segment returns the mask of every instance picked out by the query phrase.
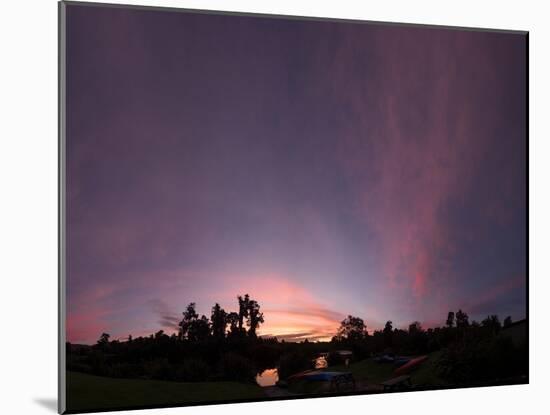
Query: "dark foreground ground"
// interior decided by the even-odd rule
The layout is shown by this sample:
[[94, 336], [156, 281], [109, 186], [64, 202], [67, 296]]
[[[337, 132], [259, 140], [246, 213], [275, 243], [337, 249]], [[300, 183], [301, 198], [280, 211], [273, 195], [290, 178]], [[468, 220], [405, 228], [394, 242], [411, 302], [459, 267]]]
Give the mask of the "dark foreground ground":
[[119, 379], [96, 376], [74, 372], [67, 372], [67, 409], [72, 412], [135, 407], [169, 406], [185, 405], [218, 401], [257, 399], [262, 399], [266, 397], [260, 386], [235, 382], [205, 382], [189, 383], [133, 379]]
[[[262, 388], [256, 385], [236, 382], [197, 382], [191, 383], [136, 379], [120, 379], [96, 376], [70, 371], [67, 374], [67, 406], [70, 411], [86, 411], [117, 408], [183, 405], [220, 401], [241, 400], [258, 400], [274, 397], [288, 397], [306, 394], [328, 393], [327, 384], [312, 382], [297, 382], [284, 389], [277, 387]], [[352, 372], [357, 382], [356, 392], [376, 391], [381, 389], [380, 384], [393, 377], [393, 365], [379, 364], [372, 359], [368, 359], [351, 364], [349, 367], [336, 366], [331, 369]], [[414, 386], [446, 387], [446, 383], [436, 376], [432, 364], [439, 353], [434, 353], [412, 376]]]
[[[205, 382], [177, 382], [141, 379], [127, 379], [103, 377], [69, 371], [67, 373], [67, 407], [69, 412], [96, 411], [112, 409], [187, 405], [233, 401], [259, 400], [331, 393], [376, 393], [382, 391], [382, 383], [395, 377], [393, 364], [378, 364], [374, 359], [370, 358], [344, 366], [332, 366], [331, 370], [352, 373], [356, 383], [355, 389], [344, 389], [337, 391], [329, 389], [327, 382], [315, 382], [299, 381], [291, 383], [286, 389], [275, 386], [264, 388], [254, 384], [227, 381]], [[437, 362], [442, 352], [438, 351], [429, 354], [427, 360], [411, 373], [411, 390], [438, 389], [460, 386], [451, 384], [438, 376]], [[503, 384], [526, 383], [528, 378], [524, 377], [505, 381], [496, 381], [488, 383], [494, 385]], [[463, 386], [488, 386], [486, 384], [462, 385]]]

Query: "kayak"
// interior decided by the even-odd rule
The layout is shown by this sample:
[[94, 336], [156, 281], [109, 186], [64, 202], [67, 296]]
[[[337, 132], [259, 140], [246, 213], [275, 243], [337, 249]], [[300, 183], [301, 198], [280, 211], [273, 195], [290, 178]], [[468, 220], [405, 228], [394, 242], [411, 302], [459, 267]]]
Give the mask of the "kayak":
[[297, 374], [293, 375], [288, 378], [289, 381], [294, 380], [298, 380], [300, 379], [310, 381], [330, 381], [337, 377], [344, 376], [349, 376], [352, 374], [348, 372], [324, 371], [305, 371]]
[[375, 359], [373, 360], [378, 363], [393, 363], [395, 360], [396, 359], [392, 356], [388, 355], [384, 355], [373, 358]]
[[410, 361], [399, 367], [394, 371], [394, 374], [398, 375], [402, 375], [410, 372], [415, 369], [421, 364], [428, 359], [428, 356], [424, 355], [424, 356], [417, 357], [410, 360]]
[[326, 371], [328, 372], [322, 372], [310, 373], [303, 376], [304, 380], [315, 381], [331, 381], [336, 378], [342, 376], [350, 376], [351, 374], [347, 372], [330, 372]]
[[411, 358], [407, 357], [396, 357], [394, 361], [394, 366], [396, 367], [400, 367], [406, 364], [411, 361]]

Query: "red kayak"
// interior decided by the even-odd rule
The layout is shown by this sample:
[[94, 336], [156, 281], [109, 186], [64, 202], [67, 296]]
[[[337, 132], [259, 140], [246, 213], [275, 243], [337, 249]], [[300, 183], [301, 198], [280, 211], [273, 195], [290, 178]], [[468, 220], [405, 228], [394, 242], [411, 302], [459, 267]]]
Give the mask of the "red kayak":
[[428, 355], [424, 355], [410, 360], [409, 362], [398, 368], [394, 371], [394, 374], [399, 375], [407, 374], [408, 373], [415, 369], [421, 364], [428, 359]]

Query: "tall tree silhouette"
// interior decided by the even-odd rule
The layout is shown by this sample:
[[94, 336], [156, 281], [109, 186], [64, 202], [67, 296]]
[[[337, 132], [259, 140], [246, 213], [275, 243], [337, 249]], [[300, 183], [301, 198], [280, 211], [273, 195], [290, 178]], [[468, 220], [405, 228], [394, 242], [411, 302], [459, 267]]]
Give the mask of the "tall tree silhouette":
[[448, 314], [448, 316], [446, 322], [446, 326], [450, 328], [451, 328], [454, 326], [455, 320], [455, 313], [452, 311], [451, 310]]
[[336, 337], [341, 340], [355, 341], [364, 339], [367, 335], [367, 328], [364, 322], [361, 318], [350, 315], [342, 321]]
[[485, 318], [482, 322], [482, 326], [487, 329], [487, 330], [493, 334], [498, 334], [501, 328], [501, 324], [497, 315], [490, 315]]
[[248, 294], [245, 294], [244, 297], [239, 295], [237, 298], [238, 300], [239, 308], [238, 317], [239, 315], [238, 326], [239, 332], [242, 332], [245, 318], [248, 318], [250, 298]]
[[188, 333], [189, 329], [195, 320], [199, 319], [195, 309], [197, 305], [193, 302], [188, 305], [186, 309], [183, 313], [183, 318], [179, 324], [179, 338], [182, 340], [187, 338]]
[[229, 325], [229, 333], [228, 335], [233, 337], [238, 335], [239, 333], [239, 314], [235, 312], [232, 312], [228, 313], [226, 318], [227, 322]]
[[248, 334], [251, 337], [256, 337], [256, 331], [259, 327], [264, 321], [263, 313], [260, 310], [260, 305], [254, 300], [248, 300], [248, 318], [247, 323], [249, 327]]
[[460, 309], [459, 310], [456, 314], [456, 327], [460, 329], [465, 328], [469, 326], [469, 318], [467, 314]]
[[189, 325], [187, 335], [187, 339], [192, 342], [198, 342], [206, 340], [210, 335], [210, 324], [208, 318], [204, 315], [200, 316], [202, 317], [193, 320]]
[[512, 324], [512, 320], [511, 316], [507, 316], [504, 320], [503, 323], [503, 327], [506, 328], [511, 326]]
[[98, 345], [106, 345], [109, 343], [110, 335], [107, 333], [102, 333], [100, 337], [97, 342]]
[[384, 342], [384, 346], [387, 347], [391, 347], [393, 343], [393, 332], [392, 321], [388, 320], [385, 324], [385, 326], [383, 330]]
[[211, 318], [211, 324], [212, 334], [214, 338], [218, 339], [222, 339], [225, 337], [225, 333], [227, 324], [227, 314], [224, 309], [220, 307], [221, 306], [217, 303], [212, 307]]
[[423, 330], [420, 322], [416, 321], [414, 322], [412, 322], [409, 326], [409, 334], [413, 335], [419, 333], [421, 333]]

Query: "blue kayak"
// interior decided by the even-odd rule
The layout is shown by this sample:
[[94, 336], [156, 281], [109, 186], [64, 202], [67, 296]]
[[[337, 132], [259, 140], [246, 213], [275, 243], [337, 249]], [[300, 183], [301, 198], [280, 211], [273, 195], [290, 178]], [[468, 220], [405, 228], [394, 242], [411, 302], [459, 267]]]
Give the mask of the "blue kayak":
[[373, 358], [375, 359], [373, 360], [378, 363], [393, 363], [395, 360], [396, 359], [392, 356], [388, 355], [384, 355]]
[[303, 377], [304, 379], [312, 381], [332, 381], [333, 379], [343, 375], [347, 375], [349, 374], [345, 372], [325, 371], [321, 372], [316, 372], [305, 374]]

